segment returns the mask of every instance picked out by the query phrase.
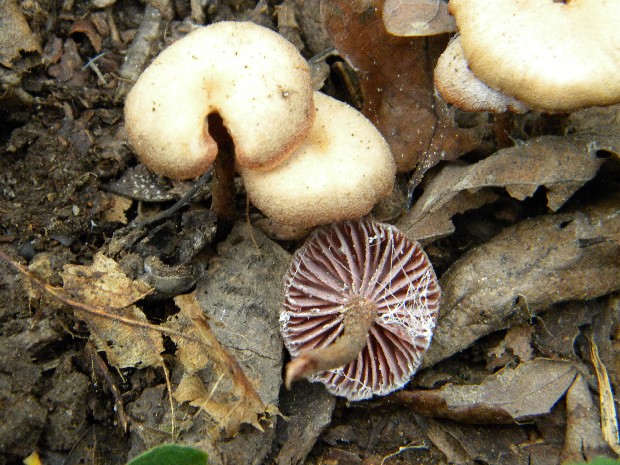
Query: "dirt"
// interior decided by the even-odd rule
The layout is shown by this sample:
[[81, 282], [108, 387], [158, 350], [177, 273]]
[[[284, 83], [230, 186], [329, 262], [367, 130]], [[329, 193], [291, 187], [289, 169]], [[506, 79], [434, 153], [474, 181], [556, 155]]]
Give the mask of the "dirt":
[[[14, 44], [0, 40], [0, 252], [0, 267], [0, 465], [17, 463], [36, 450], [45, 464], [121, 464], [150, 446], [174, 440], [203, 447], [210, 453], [211, 463], [302, 464], [560, 463], [563, 458], [575, 459], [614, 454], [591, 423], [580, 427], [594, 438], [580, 458], [568, 449], [565, 431], [575, 425], [560, 393], [554, 407], [526, 418], [523, 424], [493, 425], [489, 415], [475, 426], [411, 408], [411, 399], [395, 397], [351, 404], [327, 394], [321, 385], [300, 382], [289, 392], [281, 388], [281, 369], [287, 358], [278, 331], [278, 306], [281, 299], [281, 277], [301, 240], [271, 239], [247, 223], [244, 186], [237, 184], [236, 201], [237, 220], [232, 231], [221, 232], [210, 210], [210, 185], [191, 191], [194, 182], [171, 182], [152, 175], [134, 158], [123, 127], [123, 99], [130, 85], [154, 54], [187, 32], [191, 25], [226, 20], [250, 20], [277, 30], [297, 46], [307, 59], [330, 49], [331, 41], [321, 24], [318, 0], [261, 1], [223, 0], [202, 3], [186, 0], [141, 2], [132, 0], [75, 2], [0, 1], [0, 15], [6, 18]], [[232, 427], [231, 413], [206, 415], [194, 402], [172, 402], [169, 388], [189, 376], [188, 367], [177, 359], [180, 343], [170, 335], [160, 338], [164, 349], [149, 366], [116, 366], [94, 338], [91, 324], [67, 297], [49, 291], [63, 287], [65, 265], [91, 266], [98, 252], [112, 258], [130, 279], [140, 278], [156, 290], [135, 302], [149, 324], [180, 324], [184, 309], [173, 297], [193, 291], [220, 345], [236, 361], [213, 362], [198, 372], [205, 387], [239, 365], [263, 402], [255, 425], [242, 415]], [[499, 370], [529, 362], [536, 357], [570, 360], [588, 382], [598, 422], [598, 386], [587, 343], [596, 340], [617, 396], [620, 376], [620, 309], [617, 279], [598, 280], [593, 265], [586, 279], [605, 283], [604, 288], [579, 288], [564, 298], [541, 298], [540, 308], [528, 308], [516, 290], [498, 322], [475, 334], [475, 341], [432, 359], [435, 365], [422, 371], [409, 388], [433, 390], [449, 383], [478, 385]], [[563, 189], [564, 178], [527, 180], [535, 188], [517, 200], [506, 193], [515, 182], [489, 186], [485, 180], [458, 193], [459, 203], [444, 211], [440, 228], [429, 219], [425, 246], [440, 276], [471, 250], [526, 218], [556, 214], [547, 205], [548, 187]], [[568, 207], [577, 218], [573, 224], [604, 225], [574, 248], [605, 246], [587, 259], [605, 264], [606, 273], [617, 272], [618, 242], [617, 126], [612, 135], [588, 138], [576, 151], [600, 144], [596, 167], [573, 183], [560, 204], [577, 192]], [[535, 116], [499, 118], [459, 115], [461, 127], [476, 126], [476, 150], [469, 138], [466, 161], [473, 164], [506, 146], [506, 133], [526, 138], [561, 134], [569, 126], [582, 127], [588, 119], [568, 121], [567, 116]], [[342, 58], [329, 55], [316, 65], [315, 77], [325, 91], [354, 103], [358, 98], [346, 84], [351, 69]], [[409, 172], [399, 175], [396, 194], [375, 211], [392, 222], [404, 217]], [[194, 195], [180, 209], [158, 219], [143, 221], [166, 210], [190, 191]], [[609, 197], [611, 204], [591, 216], [584, 204]], [[424, 172], [416, 169], [416, 196], [432, 192], [432, 185], [417, 186]], [[240, 396], [206, 399], [224, 405], [237, 405]], [[571, 262], [582, 256], [576, 252], [561, 264], [571, 272]], [[461, 320], [480, 330], [471, 314]], [[559, 249], [551, 242], [544, 248], [550, 256]], [[140, 48], [130, 50], [137, 36], [143, 38]], [[229, 387], [234, 395], [239, 377], [233, 377]], [[250, 207], [248, 217], [256, 219], [260, 213]], [[510, 255], [500, 247], [496, 259]], [[574, 315], [567, 330], [565, 315]], [[451, 119], [449, 135], [458, 124]], [[11, 262], [27, 267], [19, 271]], [[611, 122], [608, 112], [600, 119]]]

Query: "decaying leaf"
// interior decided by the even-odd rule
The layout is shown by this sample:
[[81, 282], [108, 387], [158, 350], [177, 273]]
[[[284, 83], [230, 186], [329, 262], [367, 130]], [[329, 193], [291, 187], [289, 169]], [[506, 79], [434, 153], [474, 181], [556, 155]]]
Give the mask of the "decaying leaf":
[[0, 4], [0, 64], [5, 67], [12, 68], [14, 60], [18, 59], [22, 52], [41, 52], [41, 48], [38, 37], [32, 33], [27, 21], [23, 15], [17, 2], [13, 0], [3, 0]]
[[505, 368], [487, 378], [479, 385], [448, 385], [436, 390], [426, 390], [400, 391], [394, 394], [392, 401], [401, 402], [413, 408], [416, 413], [427, 416], [445, 418], [467, 423], [480, 424], [509, 424], [528, 420], [548, 413], [571, 385], [576, 375], [576, 370], [571, 363], [540, 359], [518, 365], [515, 369]]
[[456, 261], [440, 280], [443, 292], [441, 313], [431, 347], [425, 358], [425, 364], [430, 365], [468, 347], [478, 338], [516, 323], [528, 321], [533, 314], [543, 311], [556, 302], [594, 298], [620, 289], [620, 245], [613, 239], [620, 233], [620, 216], [618, 212], [618, 198], [611, 197], [579, 212], [548, 215], [526, 220], [508, 228], [483, 245], [472, 250]]
[[530, 362], [533, 358], [533, 349], [531, 344], [532, 336], [535, 331], [535, 327], [531, 325], [526, 324], [514, 326], [508, 329], [504, 338], [501, 342], [487, 352], [486, 357], [486, 368], [493, 371], [515, 361], [524, 362]]
[[[164, 326], [189, 335], [191, 339], [184, 338], [174, 334], [170, 336], [178, 347], [177, 354], [179, 360], [185, 369], [185, 374], [174, 394], [175, 399], [179, 402], [187, 401], [205, 411], [215, 422], [224, 435], [231, 437], [237, 433], [241, 424], [247, 423], [262, 431], [261, 420], [269, 417], [276, 412], [275, 408], [265, 405], [237, 362], [218, 341], [212, 332], [199, 304], [193, 294], [178, 295], [174, 300], [181, 312]], [[207, 385], [197, 372], [208, 367], [212, 367], [211, 383]]]
[[597, 157], [597, 151], [602, 150], [620, 153], [620, 135], [616, 132], [608, 134], [601, 132], [597, 134], [583, 133], [565, 137], [545, 136], [529, 140], [525, 143], [501, 150], [477, 163], [470, 165], [449, 164], [426, 183], [424, 193], [409, 212], [400, 220], [398, 227], [413, 239], [433, 239], [455, 232], [451, 219], [455, 214], [476, 208], [497, 198], [489, 188], [502, 187], [514, 198], [521, 200], [533, 195], [540, 186], [546, 187], [549, 210], [556, 211], [581, 187], [595, 176], [605, 159]]
[[115, 194], [111, 194], [108, 203], [109, 207], [105, 210], [103, 214], [106, 221], [111, 222], [118, 222], [122, 224], [127, 224], [128, 220], [126, 214], [127, 210], [132, 206], [133, 202], [132, 200]]
[[581, 333], [581, 328], [587, 325], [591, 325], [593, 319], [600, 311], [602, 303], [599, 298], [585, 302], [579, 301], [560, 302], [546, 311], [540, 323], [536, 325], [536, 331], [533, 338], [533, 344], [537, 351], [548, 357], [577, 358], [575, 350], [575, 341]]
[[616, 454], [620, 455], [620, 439], [618, 421], [613, 393], [607, 370], [600, 358], [597, 345], [593, 340], [589, 339], [590, 347], [590, 354], [598, 382], [598, 387], [600, 403], [601, 421], [602, 436], [607, 443]]
[[445, 33], [455, 32], [457, 29], [454, 17], [448, 13], [448, 2], [441, 0], [385, 0], [383, 7], [383, 19], [386, 30], [391, 34], [398, 36], [424, 36]]
[[433, 71], [435, 60], [447, 45], [447, 36], [402, 38], [387, 34], [382, 19], [383, 0], [330, 0], [321, 2], [321, 13], [327, 30], [335, 46], [357, 71], [363, 102], [362, 112], [376, 125], [389, 143], [399, 171], [404, 172], [416, 168], [418, 177], [441, 160], [453, 159], [477, 147], [480, 142], [481, 134], [479, 129], [461, 129], [455, 126], [451, 113], [443, 106], [437, 105], [434, 96]]
[[589, 461], [596, 457], [610, 454], [608, 448], [602, 436], [600, 425], [600, 417], [590, 393], [587, 381], [579, 373], [567, 392], [566, 399], [567, 415], [566, 438], [562, 455], [562, 463]]
[[451, 443], [451, 450], [460, 454], [447, 457], [461, 459], [461, 460], [453, 462], [460, 465], [480, 464], [499, 465], [512, 465], [557, 464], [557, 458], [561, 450], [561, 444], [555, 443], [540, 437], [528, 437], [527, 431], [517, 425], [468, 425], [450, 421], [433, 420], [436, 438], [438, 430], [442, 431], [444, 439], [448, 439]]
[[120, 268], [116, 262], [100, 253], [93, 256], [93, 262], [91, 266], [75, 265], [65, 265], [61, 274], [64, 283], [63, 289], [74, 296], [92, 305], [101, 307], [120, 308], [126, 307], [136, 302], [152, 292], [151, 288], [144, 282], [130, 279]]
[[[94, 256], [93, 264], [89, 266], [77, 265], [66, 265], [61, 274], [64, 283], [63, 290], [81, 303], [105, 310], [106, 316], [86, 311], [80, 308], [74, 308], [76, 316], [86, 322], [97, 349], [106, 352], [109, 363], [118, 368], [158, 365], [162, 363], [163, 342], [161, 333], [150, 328], [147, 319], [140, 309], [132, 304], [149, 294], [153, 290], [142, 281], [132, 280], [123, 273], [116, 262], [99, 253]], [[128, 324], [123, 319], [143, 324], [141, 325]]]

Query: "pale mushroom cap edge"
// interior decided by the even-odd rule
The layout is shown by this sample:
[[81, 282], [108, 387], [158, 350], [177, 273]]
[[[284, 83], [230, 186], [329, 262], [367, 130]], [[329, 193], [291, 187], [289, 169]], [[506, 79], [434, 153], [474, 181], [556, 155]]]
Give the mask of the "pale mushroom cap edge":
[[492, 88], [514, 97], [532, 108], [550, 111], [570, 111], [588, 106], [609, 105], [620, 102], [620, 19], [620, 3], [616, 0], [575, 0], [565, 3], [548, 0], [450, 0], [450, 11], [455, 17], [460, 32], [463, 51], [474, 74]]
[[281, 164], [270, 170], [240, 169], [250, 201], [265, 214], [275, 221], [286, 225], [307, 227], [360, 217], [368, 213], [377, 201], [387, 196], [392, 191], [395, 180], [396, 166], [387, 143], [378, 130], [360, 113], [348, 105], [316, 91], [315, 93], [316, 120], [308, 136], [294, 153]]
[[193, 178], [205, 172], [216, 157], [217, 145], [208, 132], [206, 117], [212, 113], [218, 113], [234, 142], [236, 161], [241, 166], [273, 166], [288, 156], [304, 139], [313, 122], [314, 111], [310, 70], [306, 62], [291, 43], [273, 31], [249, 22], [221, 22], [195, 30], [163, 51], [142, 74], [128, 95], [125, 106], [126, 125], [129, 139], [139, 158], [155, 173], [177, 179]]

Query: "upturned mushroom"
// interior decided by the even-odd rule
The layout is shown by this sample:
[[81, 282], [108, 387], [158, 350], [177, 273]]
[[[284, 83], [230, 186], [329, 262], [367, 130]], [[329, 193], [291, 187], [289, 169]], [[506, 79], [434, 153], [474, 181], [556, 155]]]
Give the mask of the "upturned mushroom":
[[460, 33], [460, 40], [465, 58], [475, 76], [491, 88], [515, 98], [532, 109], [554, 112], [565, 112], [591, 106], [611, 105], [620, 102], [620, 28], [620, 2], [613, 0], [574, 0], [568, 1], [538, 0], [450, 0], [449, 9], [454, 16]]
[[236, 163], [242, 167], [272, 167], [290, 155], [306, 136], [314, 119], [313, 92], [309, 67], [293, 45], [273, 31], [249, 22], [220, 22], [194, 31], [165, 49], [142, 74], [128, 95], [125, 106], [126, 126], [130, 142], [141, 161], [156, 173], [175, 179], [192, 179], [206, 172], [218, 155], [218, 144], [208, 124], [210, 115], [217, 115], [233, 143]]
[[435, 273], [426, 255], [417, 243], [408, 239], [393, 226], [365, 219], [357, 221], [348, 221], [318, 229], [294, 255], [293, 262], [285, 278], [285, 300], [280, 319], [284, 342], [293, 359], [287, 366], [285, 384], [290, 388], [292, 381], [302, 378], [323, 382], [331, 393], [352, 400], [362, 400], [377, 395], [385, 395], [404, 386], [421, 364], [423, 355], [430, 344], [439, 308], [440, 290]]
[[240, 170], [250, 201], [272, 220], [285, 225], [303, 228], [360, 217], [368, 213], [377, 201], [388, 195], [394, 187], [396, 167], [387, 142], [369, 120], [355, 109], [324, 94], [315, 92], [316, 119], [307, 137], [289, 158], [272, 169], [254, 169], [241, 166]]

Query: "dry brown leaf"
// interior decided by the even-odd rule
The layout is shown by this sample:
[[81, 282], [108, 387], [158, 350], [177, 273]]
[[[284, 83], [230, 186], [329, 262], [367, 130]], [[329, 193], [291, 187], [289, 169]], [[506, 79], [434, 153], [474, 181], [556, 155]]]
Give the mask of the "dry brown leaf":
[[616, 454], [620, 455], [620, 439], [618, 421], [613, 393], [606, 366], [600, 359], [597, 344], [591, 339], [589, 339], [591, 361], [594, 366], [597, 379], [600, 403], [601, 421], [602, 436], [607, 443]]
[[604, 295], [620, 289], [620, 245], [612, 239], [620, 230], [619, 200], [611, 196], [605, 201], [578, 212], [547, 215], [527, 220], [507, 228], [488, 242], [472, 250], [456, 261], [440, 280], [443, 298], [438, 325], [424, 363], [430, 365], [466, 348], [479, 338], [490, 333], [530, 319], [532, 315], [543, 311], [555, 303], [563, 301], [588, 299]]
[[104, 219], [109, 222], [118, 222], [122, 224], [127, 224], [128, 220], [126, 214], [127, 210], [133, 205], [133, 200], [115, 194], [111, 194], [110, 196], [108, 208], [103, 212]]
[[335, 46], [357, 71], [361, 89], [363, 102], [362, 112], [375, 124], [389, 143], [399, 171], [404, 172], [417, 168], [418, 177], [441, 160], [453, 159], [479, 146], [481, 134], [478, 129], [471, 130], [457, 128], [450, 114], [445, 107], [436, 105], [434, 94], [433, 71], [435, 61], [447, 44], [447, 35], [427, 38], [403, 38], [390, 35], [385, 29], [382, 18], [383, 0], [330, 0], [321, 2], [321, 14], [327, 30]]
[[531, 419], [548, 413], [571, 385], [576, 375], [576, 369], [570, 363], [541, 359], [536, 359], [530, 362], [520, 364], [516, 369], [505, 368], [487, 378], [479, 385], [447, 385], [437, 390], [425, 390], [401, 391], [393, 395], [392, 401], [402, 403], [411, 407], [416, 413], [427, 416], [445, 418], [467, 423], [480, 424], [510, 424]]
[[579, 373], [567, 392], [566, 399], [567, 417], [566, 436], [562, 458], [562, 463], [589, 461], [599, 456], [607, 455], [609, 452], [601, 433], [599, 412], [594, 403], [586, 380]]
[[518, 357], [521, 362], [530, 362], [533, 358], [533, 349], [531, 345], [532, 336], [535, 330], [531, 325], [520, 325], [509, 329], [504, 340], [507, 348], [511, 350], [514, 355]]
[[[150, 293], [152, 289], [142, 281], [132, 280], [123, 273], [116, 262], [99, 253], [97, 253], [91, 266], [75, 265], [65, 265], [61, 274], [64, 283], [63, 290], [69, 294], [76, 300], [93, 307], [106, 310], [106, 317], [75, 307], [75, 315], [86, 323], [91, 333], [91, 337], [98, 350], [106, 352], [109, 363], [118, 368], [134, 367], [141, 368], [147, 366], [158, 365], [162, 363], [163, 342], [161, 334], [149, 327], [149, 323], [142, 311], [133, 304]], [[139, 323], [143, 325], [128, 324], [119, 318]]]
[[32, 32], [27, 21], [23, 15], [17, 2], [13, 0], [5, 0], [0, 3], [0, 64], [5, 67], [12, 68], [14, 60], [19, 59], [21, 52], [41, 52], [41, 48], [38, 37]]
[[409, 212], [401, 219], [398, 225], [403, 232], [413, 239], [434, 239], [455, 232], [451, 219], [456, 214], [478, 207], [497, 198], [488, 188], [503, 187], [512, 197], [521, 200], [532, 195], [541, 185], [547, 188], [548, 207], [556, 212], [576, 191], [595, 176], [605, 159], [597, 157], [597, 150], [605, 150], [617, 153], [620, 148], [620, 137], [617, 133], [601, 134], [582, 133], [567, 137], [545, 136], [530, 140], [523, 144], [501, 150], [480, 162], [470, 165], [447, 165], [435, 176], [426, 183], [424, 193]]
[[563, 302], [547, 310], [536, 326], [536, 331], [533, 338], [533, 344], [537, 351], [548, 357], [577, 358], [575, 350], [575, 343], [581, 332], [582, 327], [592, 325], [593, 318], [600, 312], [601, 303], [598, 299], [585, 302], [579, 301]]
[[496, 346], [488, 350], [486, 354], [486, 366], [487, 370], [494, 371], [509, 364], [513, 364], [518, 361], [522, 363], [531, 361], [534, 357], [533, 349], [531, 343], [535, 328], [533, 325], [526, 324], [514, 326], [508, 329], [503, 340], [499, 342]]
[[385, 0], [383, 7], [383, 20], [387, 31], [391, 34], [398, 36], [425, 36], [443, 33], [455, 32], [457, 29], [454, 17], [448, 13], [448, 2], [441, 0]]
[[[187, 372], [173, 395], [178, 402], [187, 401], [205, 411], [216, 423], [220, 431], [227, 437], [233, 437], [243, 423], [249, 424], [262, 431], [261, 420], [270, 417], [277, 411], [274, 407], [263, 404], [254, 387], [247, 378], [237, 362], [217, 340], [212, 332], [199, 304], [193, 294], [178, 295], [174, 300], [180, 310], [179, 314], [164, 326], [179, 332], [184, 332], [193, 339], [187, 339], [174, 334], [170, 336], [177, 346], [177, 357]], [[209, 386], [196, 372], [208, 367], [212, 367], [211, 382]]]
[[103, 41], [101, 35], [97, 31], [91, 21], [86, 19], [77, 19], [72, 25], [68, 32], [71, 36], [77, 33], [84, 34], [88, 39], [95, 50], [95, 52], [100, 53], [102, 49], [103, 44], [102, 43]]
[[61, 274], [64, 284], [62, 289], [92, 306], [109, 307], [119, 309], [131, 305], [151, 293], [152, 289], [143, 281], [130, 279], [120, 268], [116, 262], [98, 252], [93, 258], [93, 262], [91, 266], [75, 265], [65, 265]]

